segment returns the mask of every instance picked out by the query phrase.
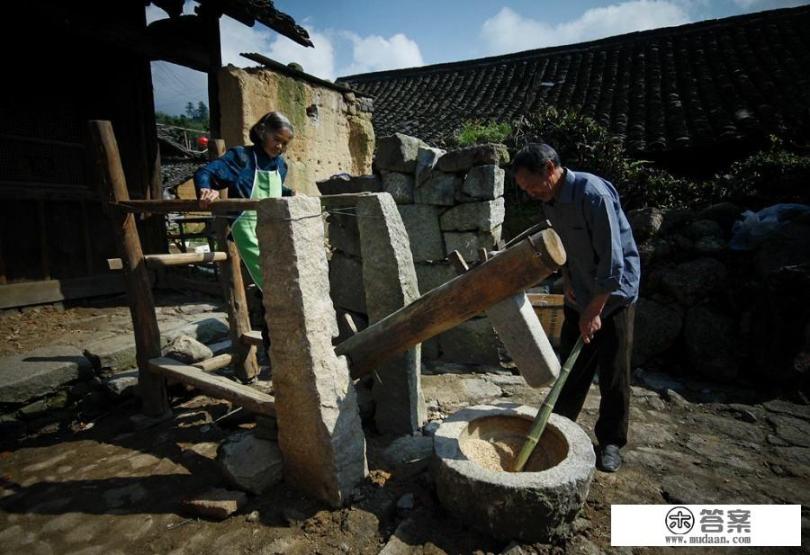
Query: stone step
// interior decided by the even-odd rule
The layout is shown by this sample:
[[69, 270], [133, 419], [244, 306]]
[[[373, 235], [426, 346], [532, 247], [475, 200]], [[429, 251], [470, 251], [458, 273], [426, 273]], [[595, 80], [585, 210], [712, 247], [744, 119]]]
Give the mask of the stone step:
[[[114, 337], [96, 340], [85, 346], [84, 353], [85, 357], [90, 360], [96, 369], [110, 369], [113, 373], [136, 367], [135, 344], [134, 337], [131, 332]], [[182, 320], [173, 320], [169, 322], [161, 323], [161, 343], [163, 347], [180, 335], [187, 335], [205, 344], [214, 343], [227, 337], [229, 332], [228, 322], [226, 313], [207, 313], [204, 318], [198, 318], [194, 321]]]
[[0, 358], [0, 403], [19, 404], [53, 393], [67, 383], [92, 376], [92, 365], [79, 348], [63, 345], [52, 345], [21, 354]]

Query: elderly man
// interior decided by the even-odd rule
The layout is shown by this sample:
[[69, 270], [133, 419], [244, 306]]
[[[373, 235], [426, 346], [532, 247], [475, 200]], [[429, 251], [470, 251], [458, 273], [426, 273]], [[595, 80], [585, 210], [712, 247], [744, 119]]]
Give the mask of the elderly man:
[[630, 388], [630, 363], [633, 341], [633, 326], [640, 274], [639, 254], [628, 221], [621, 207], [618, 193], [612, 184], [598, 176], [562, 167], [558, 154], [550, 145], [534, 143], [523, 148], [514, 159], [513, 170], [516, 183], [532, 197], [543, 201], [543, 211], [562, 241], [567, 253], [567, 262], [563, 272], [565, 287], [565, 319], [561, 339], [561, 355], [566, 359], [580, 335], [585, 345], [558, 399], [554, 411], [575, 421], [580, 412], [598, 366], [601, 401], [595, 432], [599, 444], [598, 463], [600, 470], [614, 473], [621, 465], [620, 449], [627, 443]]

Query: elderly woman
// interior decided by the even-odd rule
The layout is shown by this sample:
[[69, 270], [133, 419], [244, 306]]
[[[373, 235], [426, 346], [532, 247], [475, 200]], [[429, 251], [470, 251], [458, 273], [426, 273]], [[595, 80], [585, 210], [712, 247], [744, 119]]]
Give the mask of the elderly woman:
[[[287, 174], [287, 165], [282, 155], [294, 136], [294, 128], [288, 119], [280, 112], [268, 112], [251, 129], [249, 135], [252, 145], [231, 148], [221, 157], [200, 168], [194, 176], [197, 195], [204, 207], [219, 198], [219, 190], [228, 189], [228, 198], [258, 199], [273, 198], [292, 195], [293, 191], [283, 185]], [[253, 281], [261, 292], [264, 285], [261, 267], [259, 246], [256, 233], [257, 215], [255, 210], [248, 210], [238, 215], [231, 225], [231, 233], [239, 254]], [[261, 329], [265, 350], [269, 348], [270, 342], [262, 302], [261, 309]]]
[[[268, 112], [251, 129], [249, 134], [252, 145], [231, 148], [221, 157], [200, 168], [193, 176], [198, 197], [206, 207], [219, 197], [219, 190], [227, 188], [229, 198], [259, 199], [291, 196], [294, 192], [283, 185], [287, 172], [287, 165], [282, 155], [294, 136], [293, 126], [285, 116], [278, 112]], [[240, 255], [254, 282], [261, 291], [263, 285], [256, 228], [257, 216], [255, 211], [243, 211], [231, 225], [232, 235]]]

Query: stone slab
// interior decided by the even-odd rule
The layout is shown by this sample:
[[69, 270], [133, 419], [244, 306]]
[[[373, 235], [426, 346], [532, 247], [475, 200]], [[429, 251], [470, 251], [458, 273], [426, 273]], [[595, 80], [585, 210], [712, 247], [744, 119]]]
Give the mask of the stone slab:
[[416, 185], [419, 186], [427, 179], [441, 156], [446, 152], [442, 149], [423, 146], [418, 149], [415, 176]]
[[328, 195], [371, 192], [380, 192], [382, 189], [382, 183], [376, 175], [352, 176], [346, 174], [341, 174], [317, 183], [318, 191], [323, 195]]
[[22, 404], [32, 399], [48, 395], [68, 383], [92, 375], [92, 365], [79, 348], [62, 345], [52, 345], [21, 354], [0, 358], [0, 403]]
[[328, 218], [327, 231], [330, 246], [334, 249], [354, 257], [360, 257], [360, 242], [356, 216], [348, 213], [330, 213]]
[[465, 177], [458, 199], [464, 202], [474, 202], [482, 200], [493, 200], [503, 196], [504, 190], [504, 179], [505, 171], [496, 165], [484, 165], [474, 167], [469, 170]]
[[484, 318], [475, 318], [462, 323], [439, 336], [442, 353], [442, 360], [466, 364], [475, 364], [496, 365], [500, 364], [499, 349], [500, 343], [488, 319]]
[[455, 250], [459, 251], [465, 260], [469, 262], [479, 260], [479, 250], [482, 248], [489, 250], [495, 249], [501, 239], [501, 233], [502, 227], [500, 226], [488, 232], [445, 232], [443, 235], [445, 244], [445, 248], [448, 255]]
[[456, 194], [462, 184], [462, 178], [454, 174], [431, 171], [424, 181], [417, 186], [415, 192], [415, 202], [419, 204], [427, 204], [441, 206], [454, 206]]
[[414, 175], [398, 172], [394, 172], [382, 171], [382, 191], [390, 194], [397, 204], [410, 204], [414, 202]]
[[445, 252], [442, 234], [439, 223], [440, 207], [425, 205], [403, 205], [398, 207], [400, 215], [408, 235], [414, 262], [421, 262], [437, 260], [445, 259]]
[[363, 263], [358, 259], [335, 252], [329, 262], [329, 289], [334, 305], [355, 312], [366, 313], [366, 306], [363, 285]]
[[414, 173], [416, 168], [417, 158], [419, 148], [426, 145], [419, 139], [399, 133], [395, 133], [394, 135], [378, 138], [376, 144], [376, 150], [374, 162], [377, 168], [381, 170], [394, 171], [406, 173]]
[[490, 307], [486, 311], [487, 317], [528, 385], [535, 388], [544, 386], [559, 376], [561, 365], [526, 294], [520, 293]]
[[[419, 298], [419, 292], [408, 233], [393, 198], [388, 193], [364, 198], [358, 202], [357, 210], [363, 256], [363, 277], [366, 296], [366, 304], [370, 322], [376, 322]], [[376, 406], [375, 422], [380, 433], [409, 434], [418, 431], [426, 417], [426, 411], [421, 393], [421, 347], [417, 346], [383, 363], [375, 373], [372, 391]]]
[[350, 378], [346, 359], [336, 355], [331, 341], [337, 329], [335, 310], [329, 296], [329, 269], [324, 248], [324, 229], [320, 218], [321, 206], [319, 198], [296, 196], [261, 201], [258, 211], [258, 236], [261, 249], [265, 283], [264, 303], [270, 336], [274, 338], [270, 348], [279, 444], [284, 460], [284, 477], [294, 486], [336, 508], [349, 502], [353, 489], [368, 475], [365, 443], [355, 390]]
[[456, 272], [450, 263], [445, 261], [430, 263], [417, 263], [415, 267], [419, 284], [420, 293], [424, 294], [448, 282], [456, 277]]
[[480, 231], [485, 232], [502, 225], [505, 215], [505, 200], [501, 197], [492, 201], [461, 204], [450, 209], [443, 213], [440, 219], [440, 223], [442, 231]]
[[503, 165], [509, 162], [510, 157], [506, 146], [502, 144], [488, 143], [490, 144], [476, 145], [461, 149], [449, 151], [439, 159], [437, 166], [441, 171], [452, 172], [466, 171], [475, 166], [484, 165]]

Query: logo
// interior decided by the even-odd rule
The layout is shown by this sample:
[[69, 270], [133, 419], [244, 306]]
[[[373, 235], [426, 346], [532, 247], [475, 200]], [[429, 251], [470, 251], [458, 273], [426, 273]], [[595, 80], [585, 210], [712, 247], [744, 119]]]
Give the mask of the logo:
[[687, 507], [681, 506], [676, 506], [668, 511], [665, 518], [665, 523], [668, 531], [672, 533], [681, 535], [690, 532], [694, 526], [695, 522], [695, 518], [692, 512]]

